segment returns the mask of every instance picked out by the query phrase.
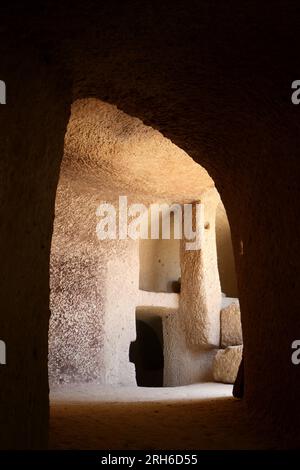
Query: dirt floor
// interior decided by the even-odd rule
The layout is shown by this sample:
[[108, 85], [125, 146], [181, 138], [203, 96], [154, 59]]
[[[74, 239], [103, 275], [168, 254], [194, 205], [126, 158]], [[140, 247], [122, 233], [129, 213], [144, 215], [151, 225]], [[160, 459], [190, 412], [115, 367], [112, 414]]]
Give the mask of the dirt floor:
[[231, 396], [232, 386], [217, 384], [203, 384], [161, 389], [130, 387], [105, 388], [87, 384], [74, 386], [61, 386], [51, 392], [51, 410], [50, 449], [120, 449], [124, 450], [147, 449], [240, 449], [271, 448], [275, 445], [269, 441], [266, 433], [255, 424], [251, 423], [245, 411], [243, 403]]

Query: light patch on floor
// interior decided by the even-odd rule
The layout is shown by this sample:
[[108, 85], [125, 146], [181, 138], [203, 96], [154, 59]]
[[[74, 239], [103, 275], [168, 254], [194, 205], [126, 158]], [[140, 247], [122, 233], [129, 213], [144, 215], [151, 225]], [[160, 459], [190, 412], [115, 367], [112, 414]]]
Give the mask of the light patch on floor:
[[170, 402], [198, 400], [232, 396], [232, 385], [216, 383], [203, 383], [177, 387], [164, 387], [160, 388], [143, 387], [105, 386], [94, 384], [69, 384], [57, 386], [53, 388], [50, 395], [51, 404], [60, 404], [65, 402], [72, 403], [79, 403], [83, 402], [96, 403], [94, 402], [109, 403], [114, 402], [121, 403], [144, 402]]

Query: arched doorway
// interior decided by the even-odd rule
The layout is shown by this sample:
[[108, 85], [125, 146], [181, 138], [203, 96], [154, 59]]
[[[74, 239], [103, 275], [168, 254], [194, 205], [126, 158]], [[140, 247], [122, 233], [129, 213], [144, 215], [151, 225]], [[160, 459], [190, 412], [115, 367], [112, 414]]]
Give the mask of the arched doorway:
[[[137, 325], [150, 333], [148, 328], [136, 322], [135, 310], [145, 309], [148, 316], [146, 324], [157, 309], [162, 320], [164, 371], [163, 386], [176, 386], [213, 380], [214, 359], [221, 343], [220, 318], [222, 299], [218, 270], [215, 229], [216, 211], [219, 201], [219, 196], [209, 175], [184, 152], [159, 133], [110, 105], [93, 98], [74, 102], [65, 142], [65, 154], [62, 164], [56, 202], [56, 213], [51, 258], [51, 313], [49, 340], [49, 378], [52, 385], [75, 383], [96, 383], [100, 385], [135, 385], [137, 377], [135, 365], [129, 360], [129, 346], [136, 340]], [[142, 223], [133, 238], [120, 236], [121, 218], [135, 208], [138, 202], [142, 220], [154, 204], [176, 206], [183, 218], [178, 219], [184, 228], [185, 207], [191, 206], [191, 224], [196, 234], [201, 232], [203, 247], [198, 250], [188, 251], [186, 233], [180, 239], [165, 240], [160, 231], [155, 240], [143, 240]], [[111, 223], [116, 236], [99, 239], [99, 211], [100, 204], [105, 204], [105, 211], [111, 208], [116, 220]], [[194, 210], [203, 206], [203, 220], [197, 219]], [[152, 248], [143, 249], [149, 241]]]

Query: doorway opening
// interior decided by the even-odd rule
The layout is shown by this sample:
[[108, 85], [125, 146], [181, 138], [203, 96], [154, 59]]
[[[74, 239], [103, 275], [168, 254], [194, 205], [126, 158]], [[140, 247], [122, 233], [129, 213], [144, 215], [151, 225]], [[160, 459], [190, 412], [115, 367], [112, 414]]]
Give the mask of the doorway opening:
[[136, 340], [130, 344], [129, 356], [130, 362], [134, 363], [136, 372], [136, 381], [138, 386], [143, 387], [163, 387], [164, 364], [163, 345], [163, 328], [161, 316], [141, 310], [137, 309], [136, 314]]
[[[51, 388], [73, 384], [93, 384], [104, 386], [137, 387], [135, 386], [175, 387], [214, 381], [213, 366], [214, 357], [220, 349], [235, 346], [236, 339], [224, 342], [224, 325], [231, 327], [233, 320], [239, 317], [229, 310], [221, 317], [223, 282], [219, 275], [220, 267], [227, 269], [228, 263], [218, 264], [222, 257], [222, 245], [217, 254], [216, 239], [216, 209], [221, 199], [209, 174], [182, 150], [158, 132], [109, 104], [90, 98], [76, 101], [73, 105], [65, 141], [65, 149], [56, 197], [55, 218], [50, 261], [51, 311], [49, 334], [49, 379]], [[187, 251], [185, 245], [187, 240], [174, 238], [171, 211], [170, 237], [144, 240], [137, 237], [101, 239], [97, 236], [99, 205], [105, 203], [115, 208], [115, 220], [119, 221], [120, 212], [119, 199], [121, 195], [127, 195], [128, 207], [142, 206], [145, 216], [152, 205], [165, 203], [168, 207], [203, 204], [204, 219], [198, 223], [194, 212], [190, 213], [193, 227], [204, 234], [202, 250]], [[234, 296], [233, 290], [224, 293]], [[155, 314], [159, 310], [160, 318]]]

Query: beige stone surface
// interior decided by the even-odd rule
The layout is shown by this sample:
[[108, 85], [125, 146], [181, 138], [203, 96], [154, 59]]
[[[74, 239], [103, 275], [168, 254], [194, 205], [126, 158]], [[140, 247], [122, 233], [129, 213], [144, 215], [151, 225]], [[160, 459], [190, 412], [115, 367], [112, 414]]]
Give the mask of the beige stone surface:
[[218, 382], [229, 383], [233, 384], [235, 381], [240, 363], [242, 358], [242, 346], [231, 346], [225, 349], [220, 349], [217, 353], [214, 359], [213, 366], [213, 376], [215, 381]]
[[241, 318], [239, 302], [236, 300], [229, 305], [225, 308], [221, 309], [220, 315], [221, 323], [221, 347], [225, 348], [228, 346], [234, 346], [243, 344], [242, 331]]
[[[154, 239], [140, 240], [139, 247], [140, 268], [139, 283], [140, 289], [148, 291], [163, 292], [175, 292], [173, 283], [179, 279], [181, 275], [180, 264], [180, 240], [174, 237], [174, 218], [171, 212], [170, 239]], [[151, 210], [149, 210], [148, 217], [145, 221], [150, 232], [151, 228]], [[160, 218], [160, 223], [163, 224], [163, 217], [161, 213]], [[169, 217], [165, 215], [166, 219]]]
[[[110, 202], [118, 209], [118, 197], [126, 194], [129, 203], [144, 203], [146, 212], [152, 202], [186, 203], [213, 193], [214, 199], [218, 197], [212, 180], [204, 168], [194, 162], [186, 153], [157, 131], [119, 110], [116, 106], [92, 98], [76, 101], [72, 106], [71, 115], [65, 139], [65, 146], [56, 199], [54, 228], [51, 251], [51, 274], [50, 278], [51, 296], [51, 313], [49, 333], [49, 378], [51, 384], [68, 382], [93, 381], [103, 384], [135, 385], [135, 369], [129, 358], [130, 343], [136, 339], [135, 322], [135, 311], [137, 307], [169, 308], [178, 309], [180, 295], [173, 293], [139, 291], [139, 240], [111, 240], [99, 241], [96, 232], [97, 221], [96, 210], [101, 202]], [[194, 323], [195, 318], [186, 328], [178, 331], [184, 342], [186, 333], [191, 338], [195, 327], [199, 333], [203, 325]], [[175, 245], [178, 251], [176, 260], [176, 279], [180, 273], [179, 256], [179, 240]], [[169, 240], [157, 240], [165, 248]], [[206, 267], [208, 277], [211, 260], [207, 260]], [[162, 256], [157, 256], [163, 265], [166, 261]], [[152, 286], [161, 288], [162, 282], [157, 284], [152, 282]], [[191, 379], [186, 382], [182, 374], [182, 383], [190, 383]], [[157, 272], [153, 269], [153, 276], [157, 278]], [[166, 277], [167, 267], [162, 275]], [[216, 254], [210, 250], [209, 256]], [[179, 353], [173, 350], [175, 356]], [[155, 258], [151, 252], [150, 257]]]
[[194, 162], [189, 155], [156, 130], [146, 125], [139, 119], [126, 114], [115, 106], [93, 98], [89, 98], [75, 101], [72, 106], [71, 117], [66, 134], [64, 156], [61, 172], [81, 184], [88, 184], [89, 189], [94, 188], [98, 193], [103, 191], [106, 195], [120, 193], [142, 195], [155, 201], [165, 198], [176, 201], [193, 201], [196, 195], [200, 196], [208, 188], [214, 188], [214, 182], [203, 167]]
[[192, 332], [185, 332], [181, 312], [173, 312], [163, 316], [164, 348], [164, 386], [169, 387], [175, 387], [195, 383], [213, 381], [212, 370], [213, 359], [216, 353], [216, 349], [205, 349], [198, 345], [192, 345], [187, 342]]
[[140, 290], [139, 289], [138, 294], [137, 306], [142, 307], [160, 307], [168, 309], [178, 309], [179, 303], [179, 294], [175, 293], [151, 292]]
[[219, 201], [219, 197], [216, 190], [207, 191], [201, 199], [204, 209], [204, 228], [201, 224], [197, 224], [194, 218], [196, 228], [202, 240], [201, 249], [188, 251], [186, 248], [186, 241], [182, 239], [181, 248], [181, 281], [180, 312], [186, 335], [187, 344], [204, 348], [218, 347], [220, 340], [220, 312], [222, 297], [217, 262], [217, 258], [215, 232], [216, 209]]

